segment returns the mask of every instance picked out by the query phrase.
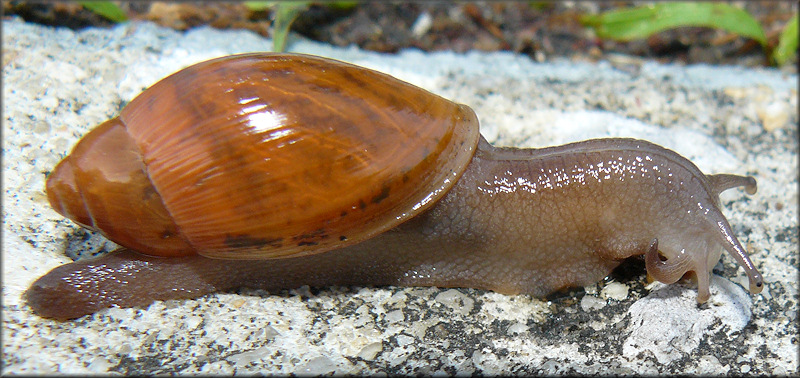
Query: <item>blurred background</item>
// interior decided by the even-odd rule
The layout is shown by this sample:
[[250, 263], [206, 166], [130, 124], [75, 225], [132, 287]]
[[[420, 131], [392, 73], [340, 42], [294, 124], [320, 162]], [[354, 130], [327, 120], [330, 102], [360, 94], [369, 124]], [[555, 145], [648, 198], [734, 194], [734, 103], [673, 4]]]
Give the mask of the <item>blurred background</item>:
[[493, 51], [509, 51], [526, 55], [537, 61], [544, 61], [558, 57], [576, 60], [623, 60], [650, 59], [665, 63], [705, 63], [722, 65], [777, 66], [788, 72], [797, 72], [797, 1], [742, 1], [703, 3], [606, 1], [602, 2], [575, 1], [457, 2], [254, 1], [238, 2], [159, 2], [93, 1], [37, 2], [4, 0], [3, 6], [4, 17], [18, 16], [29, 22], [75, 29], [90, 27], [111, 27], [118, 22], [145, 20], [179, 30], [203, 26], [225, 29], [247, 29], [275, 39], [277, 51], [293, 38], [289, 30], [306, 38], [339, 46], [356, 45], [363, 49], [382, 52], [395, 52], [402, 49], [414, 48], [426, 51], [448, 50], [463, 52], [470, 50]]

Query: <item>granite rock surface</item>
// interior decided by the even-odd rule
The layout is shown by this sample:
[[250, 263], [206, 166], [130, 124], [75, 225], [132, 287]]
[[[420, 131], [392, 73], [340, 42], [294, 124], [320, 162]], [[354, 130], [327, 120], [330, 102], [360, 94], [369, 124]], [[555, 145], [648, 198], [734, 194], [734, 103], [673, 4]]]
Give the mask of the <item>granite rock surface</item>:
[[748, 174], [757, 177], [760, 191], [753, 197], [733, 189], [722, 194], [723, 211], [764, 277], [766, 287], [760, 295], [748, 294], [746, 276], [728, 255], [714, 269], [709, 303], [697, 305], [693, 283], [647, 284], [642, 263], [602, 282], [546, 299], [506, 295], [470, 289], [367, 287], [301, 288], [274, 293], [247, 289], [189, 300], [157, 302], [146, 308], [110, 309], [72, 321], [60, 322], [34, 316], [20, 296], [37, 277], [76, 258], [114, 249], [113, 243], [80, 229], [51, 210], [43, 190], [45, 175], [90, 128], [110, 117], [145, 88], [174, 71], [203, 60], [233, 53], [271, 50], [271, 41], [247, 32], [203, 28], [181, 33], [144, 23], [123, 24], [112, 29], [67, 30], [32, 25], [15, 19], [3, 20], [3, 373], [248, 374], [404, 373], [409, 374], [798, 374], [797, 76], [774, 69], [704, 66], [676, 66], [623, 57], [601, 62], [554, 61], [542, 63], [508, 53], [425, 53], [410, 49], [391, 56], [293, 39], [289, 51], [323, 55], [382, 71], [474, 108], [481, 120], [483, 136], [497, 145], [540, 147], [597, 137], [622, 136], [646, 139], [676, 151], [695, 162], [704, 172]]

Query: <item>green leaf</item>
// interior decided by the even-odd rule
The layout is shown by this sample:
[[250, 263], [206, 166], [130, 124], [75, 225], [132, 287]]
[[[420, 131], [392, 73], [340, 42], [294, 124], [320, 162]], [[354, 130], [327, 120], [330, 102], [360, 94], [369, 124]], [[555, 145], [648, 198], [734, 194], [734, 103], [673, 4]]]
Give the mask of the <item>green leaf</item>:
[[278, 1], [244, 1], [244, 5], [252, 11], [260, 11], [268, 9], [275, 5]]
[[552, 1], [529, 1], [528, 4], [530, 7], [536, 10], [541, 11], [551, 9], [554, 5]]
[[333, 1], [329, 3], [324, 2], [320, 2], [321, 4], [325, 4], [330, 8], [342, 10], [348, 10], [354, 8], [358, 5], [359, 1]]
[[588, 15], [581, 17], [581, 22], [585, 25], [595, 28], [598, 36], [602, 38], [608, 38], [623, 41], [646, 38], [651, 35], [665, 30], [679, 27], [694, 26], [717, 28], [729, 31], [758, 41], [762, 46], [766, 46], [766, 36], [760, 24], [748, 13], [744, 10], [724, 3], [692, 2], [677, 2], [673, 3], [657, 3], [653, 5], [611, 11], [598, 15]]
[[291, 24], [298, 15], [307, 9], [310, 5], [312, 1], [284, 1], [275, 3], [275, 15], [273, 27], [273, 50], [276, 52], [280, 52], [284, 51], [289, 30]]
[[79, 1], [80, 5], [94, 13], [114, 22], [118, 23], [127, 21], [127, 16], [123, 10], [115, 4], [110, 1]]
[[[325, 5], [330, 8], [344, 10], [352, 9], [358, 5], [360, 1], [310, 1], [308, 2], [321, 5]], [[243, 1], [244, 5], [250, 9], [250, 10], [257, 11], [268, 9], [281, 2], [279, 1]]]
[[798, 46], [798, 15], [796, 12], [795, 14], [786, 25], [780, 36], [778, 45], [773, 52], [773, 58], [777, 65], [783, 65], [796, 54]]

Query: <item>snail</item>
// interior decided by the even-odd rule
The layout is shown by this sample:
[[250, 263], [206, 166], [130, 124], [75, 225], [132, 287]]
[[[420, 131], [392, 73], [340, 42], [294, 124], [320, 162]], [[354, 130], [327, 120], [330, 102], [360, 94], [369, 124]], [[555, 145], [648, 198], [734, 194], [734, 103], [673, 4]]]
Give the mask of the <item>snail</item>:
[[491, 146], [480, 134], [477, 115], [469, 108], [382, 73], [334, 60], [302, 54], [252, 53], [217, 58], [185, 68], [151, 86], [122, 109], [119, 115], [86, 134], [47, 177], [46, 191], [53, 210], [117, 243], [121, 249], [94, 259], [78, 261], [57, 267], [33, 283], [24, 295], [34, 312], [44, 317], [69, 320], [113, 306], [126, 307], [145, 306], [156, 300], [189, 298], [245, 287], [272, 290], [304, 286], [361, 285], [464, 287], [538, 296], [599, 281], [629, 256], [643, 255], [649, 276], [671, 284], [690, 272], [697, 280], [697, 301], [709, 299], [709, 274], [725, 249], [745, 269], [751, 294], [761, 291], [764, 281], [719, 208], [721, 191], [743, 186], [750, 195], [757, 191], [754, 177], [725, 174], [706, 175], [679, 154], [643, 140], [620, 138], [596, 139], [547, 148], [529, 149]]

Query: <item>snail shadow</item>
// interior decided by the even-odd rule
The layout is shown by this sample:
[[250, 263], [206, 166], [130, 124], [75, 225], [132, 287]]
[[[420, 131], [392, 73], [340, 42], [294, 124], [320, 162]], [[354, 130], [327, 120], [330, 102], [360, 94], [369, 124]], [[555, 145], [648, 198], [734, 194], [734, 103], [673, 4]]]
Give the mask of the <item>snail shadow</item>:
[[[600, 284], [612, 282], [618, 282], [623, 283], [630, 288], [631, 296], [637, 298], [645, 296], [647, 291], [645, 288], [648, 283], [645, 266], [645, 261], [643, 255], [635, 255], [623, 260], [612, 272], [603, 279]], [[543, 299], [556, 303], [564, 303], [569, 304], [579, 298], [586, 294], [586, 287], [570, 287], [549, 294]]]
[[291, 288], [262, 289], [249, 286], [245, 286], [227, 291], [229, 293], [246, 297], [267, 299], [274, 298], [282, 298], [284, 299], [297, 298], [304, 302], [314, 299], [324, 300], [357, 295], [362, 289], [369, 288], [385, 288], [385, 287], [342, 285], [314, 286], [302, 285], [297, 287]]

